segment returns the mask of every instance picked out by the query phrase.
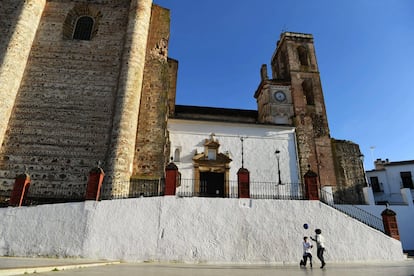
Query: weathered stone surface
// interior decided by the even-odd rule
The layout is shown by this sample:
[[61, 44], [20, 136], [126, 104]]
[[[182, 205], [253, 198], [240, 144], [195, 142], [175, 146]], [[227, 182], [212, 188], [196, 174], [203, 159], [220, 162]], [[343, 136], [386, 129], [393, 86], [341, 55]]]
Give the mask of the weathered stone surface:
[[[100, 159], [107, 168], [112, 164], [107, 158], [114, 160], [123, 159], [123, 154], [129, 152], [129, 162], [119, 162], [117, 169], [127, 173], [129, 179], [139, 108], [139, 102], [151, 5], [152, 0], [133, 0], [111, 1], [107, 0], [81, 1], [58, 0], [52, 1], [22, 1], [8, 0], [2, 2], [0, 9], [0, 31], [6, 34], [0, 44], [0, 58], [4, 61], [0, 71], [0, 142], [3, 142], [0, 151], [0, 190], [10, 190], [15, 176], [27, 170], [32, 178], [32, 187], [48, 189], [57, 186], [61, 188], [86, 185], [86, 178], [89, 171]], [[83, 9], [86, 15], [93, 17], [100, 16], [95, 24], [96, 32], [90, 41], [68, 39], [63, 34], [67, 17], [77, 8], [78, 13]], [[135, 121], [135, 128], [130, 132], [130, 124]], [[128, 146], [125, 151], [118, 141]], [[130, 137], [130, 141], [118, 137]], [[80, 194], [84, 193], [84, 189], [79, 189]], [[109, 154], [113, 146], [113, 154]]]
[[170, 77], [169, 70], [169, 65], [167, 61], [170, 19], [168, 10], [155, 5], [152, 9], [150, 29], [148, 39], [147, 52], [142, 92], [140, 112], [135, 150], [133, 173], [136, 176], [143, 176], [147, 177], [160, 178], [164, 176], [164, 167], [168, 159], [168, 155], [166, 150], [167, 142], [167, 134], [166, 125], [168, 113], [168, 97]]

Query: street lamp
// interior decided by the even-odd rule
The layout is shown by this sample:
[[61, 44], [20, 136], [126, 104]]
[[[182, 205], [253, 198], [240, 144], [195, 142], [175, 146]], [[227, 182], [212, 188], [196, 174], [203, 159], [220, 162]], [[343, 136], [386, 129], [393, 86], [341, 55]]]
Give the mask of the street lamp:
[[275, 152], [275, 153], [277, 161], [278, 171], [278, 183], [280, 186], [281, 182], [281, 178], [280, 167], [280, 162], [279, 164], [280, 155], [279, 157], [280, 152], [277, 148]]

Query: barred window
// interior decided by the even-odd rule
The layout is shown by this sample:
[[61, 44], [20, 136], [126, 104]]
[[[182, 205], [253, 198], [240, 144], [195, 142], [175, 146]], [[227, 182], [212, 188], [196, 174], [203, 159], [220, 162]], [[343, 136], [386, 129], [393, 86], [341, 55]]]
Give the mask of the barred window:
[[406, 172], [400, 172], [400, 174], [402, 181], [403, 187], [406, 188], [414, 189], [411, 173], [410, 171]]
[[378, 177], [374, 176], [376, 177], [370, 177], [371, 186], [374, 193], [375, 192], [382, 192], [379, 181]]
[[94, 21], [91, 17], [87, 16], [83, 16], [78, 18], [73, 35], [73, 39], [76, 40], [91, 40], [91, 36], [93, 28], [94, 22]]

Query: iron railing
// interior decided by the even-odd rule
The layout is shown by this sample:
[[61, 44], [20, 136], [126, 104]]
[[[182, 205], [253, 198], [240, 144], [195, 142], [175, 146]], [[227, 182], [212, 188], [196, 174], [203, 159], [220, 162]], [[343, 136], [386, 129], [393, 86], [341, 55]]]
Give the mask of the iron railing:
[[[274, 199], [297, 200], [301, 200], [306, 199], [303, 190], [302, 183], [287, 183], [279, 184], [276, 182], [250, 182], [249, 187], [249, 197], [256, 199]], [[217, 187], [217, 190], [212, 190], [204, 189], [202, 181], [195, 179], [180, 179], [180, 185], [177, 189], [176, 194], [181, 197], [212, 197], [235, 198], [239, 197], [238, 181], [229, 181]], [[226, 185], [229, 188], [225, 188]]]
[[354, 205], [353, 205], [346, 201], [344, 201], [337, 197], [334, 196], [336, 195], [321, 189], [321, 196], [320, 201], [339, 211], [340, 211], [353, 218], [373, 228], [382, 232], [385, 232], [383, 222], [381, 218], [374, 215]]
[[120, 186], [129, 187], [128, 191], [118, 192], [112, 195], [107, 196], [105, 192], [103, 194], [102, 199], [121, 199], [128, 198], [151, 197], [164, 196], [165, 182], [164, 178], [159, 179], [131, 179], [130, 181], [126, 181], [116, 182], [114, 186]]

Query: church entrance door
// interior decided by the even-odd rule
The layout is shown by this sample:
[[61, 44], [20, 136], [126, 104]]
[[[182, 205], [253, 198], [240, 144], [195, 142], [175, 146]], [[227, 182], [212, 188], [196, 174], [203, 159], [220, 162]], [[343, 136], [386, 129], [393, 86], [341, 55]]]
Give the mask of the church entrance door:
[[225, 188], [224, 181], [224, 173], [202, 172], [200, 172], [200, 196], [211, 197], [224, 197], [224, 186]]

